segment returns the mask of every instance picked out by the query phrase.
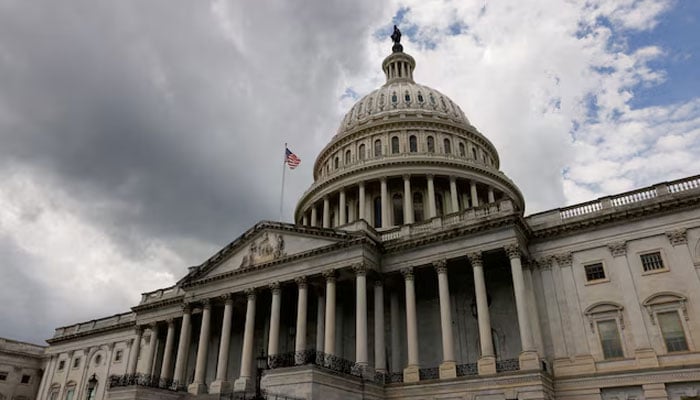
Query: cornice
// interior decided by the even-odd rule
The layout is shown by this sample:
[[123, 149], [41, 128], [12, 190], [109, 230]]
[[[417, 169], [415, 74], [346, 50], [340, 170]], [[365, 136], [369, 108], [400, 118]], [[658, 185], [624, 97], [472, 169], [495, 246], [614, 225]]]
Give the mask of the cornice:
[[184, 293], [183, 295], [173, 297], [148, 303], [142, 304], [137, 305], [131, 308], [132, 311], [137, 312], [166, 307], [175, 304], [181, 304], [185, 297]]
[[91, 336], [117, 330], [123, 330], [128, 328], [132, 328], [136, 327], [136, 321], [128, 321], [110, 326], [99, 328], [93, 329], [88, 331], [78, 332], [58, 337], [48, 339], [45, 341], [51, 345], [55, 344], [74, 340], [89, 336]]

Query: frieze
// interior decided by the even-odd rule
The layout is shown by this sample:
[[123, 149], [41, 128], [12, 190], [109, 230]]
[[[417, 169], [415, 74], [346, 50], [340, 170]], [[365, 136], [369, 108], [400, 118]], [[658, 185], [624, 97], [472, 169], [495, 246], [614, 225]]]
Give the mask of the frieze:
[[633, 372], [631, 370], [629, 375], [605, 377], [600, 375], [593, 377], [565, 379], [558, 379], [556, 385], [557, 392], [568, 390], [573, 390], [591, 387], [596, 388], [637, 385], [655, 383], [667, 383], [672, 382], [695, 381], [700, 380], [700, 369], [668, 372], [656, 371], [647, 373]]
[[670, 243], [675, 247], [675, 246], [687, 244], [687, 229], [679, 229], [673, 231], [665, 232], [666, 235]]
[[242, 268], [257, 264], [271, 261], [277, 259], [286, 255], [284, 248], [285, 245], [283, 236], [279, 234], [271, 234], [268, 232], [264, 232], [261, 237], [249, 245], [248, 249], [248, 253], [244, 256], [240, 266]]

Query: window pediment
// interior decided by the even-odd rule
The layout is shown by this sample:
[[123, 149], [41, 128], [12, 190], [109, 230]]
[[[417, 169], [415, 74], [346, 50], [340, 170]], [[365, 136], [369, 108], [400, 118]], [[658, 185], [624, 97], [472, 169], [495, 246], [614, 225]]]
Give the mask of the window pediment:
[[618, 320], [621, 329], [624, 329], [623, 306], [613, 302], [598, 302], [588, 306], [584, 312], [589, 321], [591, 332], [595, 333], [595, 323], [600, 320], [607, 319], [614, 319]]
[[680, 310], [685, 320], [689, 319], [686, 306], [687, 298], [681, 294], [670, 292], [661, 292], [648, 297], [642, 304], [646, 308], [652, 323], [656, 324], [655, 314], [661, 311]]

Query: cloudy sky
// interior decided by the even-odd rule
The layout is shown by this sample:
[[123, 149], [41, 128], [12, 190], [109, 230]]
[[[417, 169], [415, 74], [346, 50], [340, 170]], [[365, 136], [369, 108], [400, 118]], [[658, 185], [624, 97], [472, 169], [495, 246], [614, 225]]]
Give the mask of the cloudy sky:
[[311, 167], [316, 154], [332, 137], [343, 114], [356, 99], [384, 82], [379, 63], [390, 51], [389, 33], [394, 22], [403, 29], [405, 50], [417, 59], [416, 80], [442, 91], [460, 104], [470, 119], [499, 149], [503, 170], [521, 187], [530, 213], [700, 173], [700, 24], [700, 1], [613, 0], [563, 1], [538, 0], [388, 1], [184, 1], [0, 0], [0, 304], [0, 336], [40, 343], [62, 325], [124, 312], [139, 301], [140, 293], [173, 284], [192, 265], [197, 264], [261, 219], [278, 219], [282, 155], [285, 141], [302, 158], [302, 166], [288, 174], [283, 218], [290, 219], [297, 197], [311, 184]]

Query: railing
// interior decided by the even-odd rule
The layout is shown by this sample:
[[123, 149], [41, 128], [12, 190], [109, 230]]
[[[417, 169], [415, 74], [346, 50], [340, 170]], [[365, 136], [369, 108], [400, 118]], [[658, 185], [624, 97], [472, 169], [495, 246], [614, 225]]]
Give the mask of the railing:
[[420, 368], [419, 371], [419, 378], [421, 381], [439, 379], [439, 368], [437, 367], [432, 367], [428, 368]]
[[172, 391], [181, 391], [186, 390], [186, 386], [175, 383], [172, 379], [166, 379], [155, 376], [137, 373], [138, 374], [112, 375], [109, 378], [109, 382], [108, 387], [111, 388], [115, 387], [138, 386], [157, 388]]
[[584, 203], [573, 205], [565, 208], [559, 209], [559, 213], [561, 220], [572, 218], [597, 212], [606, 209], [624, 206], [654, 199], [662, 196], [700, 188], [700, 176], [694, 176], [678, 180], [636, 190], [609, 197], [605, 197]]
[[456, 374], [458, 377], [465, 376], [473, 376], [478, 375], [478, 365], [475, 363], [470, 363], [466, 364], [460, 364], [456, 366]]
[[512, 359], [500, 360], [496, 361], [496, 371], [498, 372], [502, 372], [517, 371], [521, 368], [519, 366], [519, 361], [516, 357], [516, 359]]
[[265, 390], [261, 390], [259, 396], [254, 393], [230, 393], [219, 397], [220, 399], [239, 400], [305, 400], [305, 398], [288, 396], [277, 393], [272, 393]]
[[364, 381], [380, 384], [384, 384], [387, 380], [387, 374], [376, 371], [372, 368], [365, 365], [361, 365], [349, 360], [333, 355], [311, 349], [298, 352], [291, 352], [268, 356], [268, 369], [274, 369], [305, 365], [314, 365], [331, 372], [338, 374], [352, 376], [360, 378]]

